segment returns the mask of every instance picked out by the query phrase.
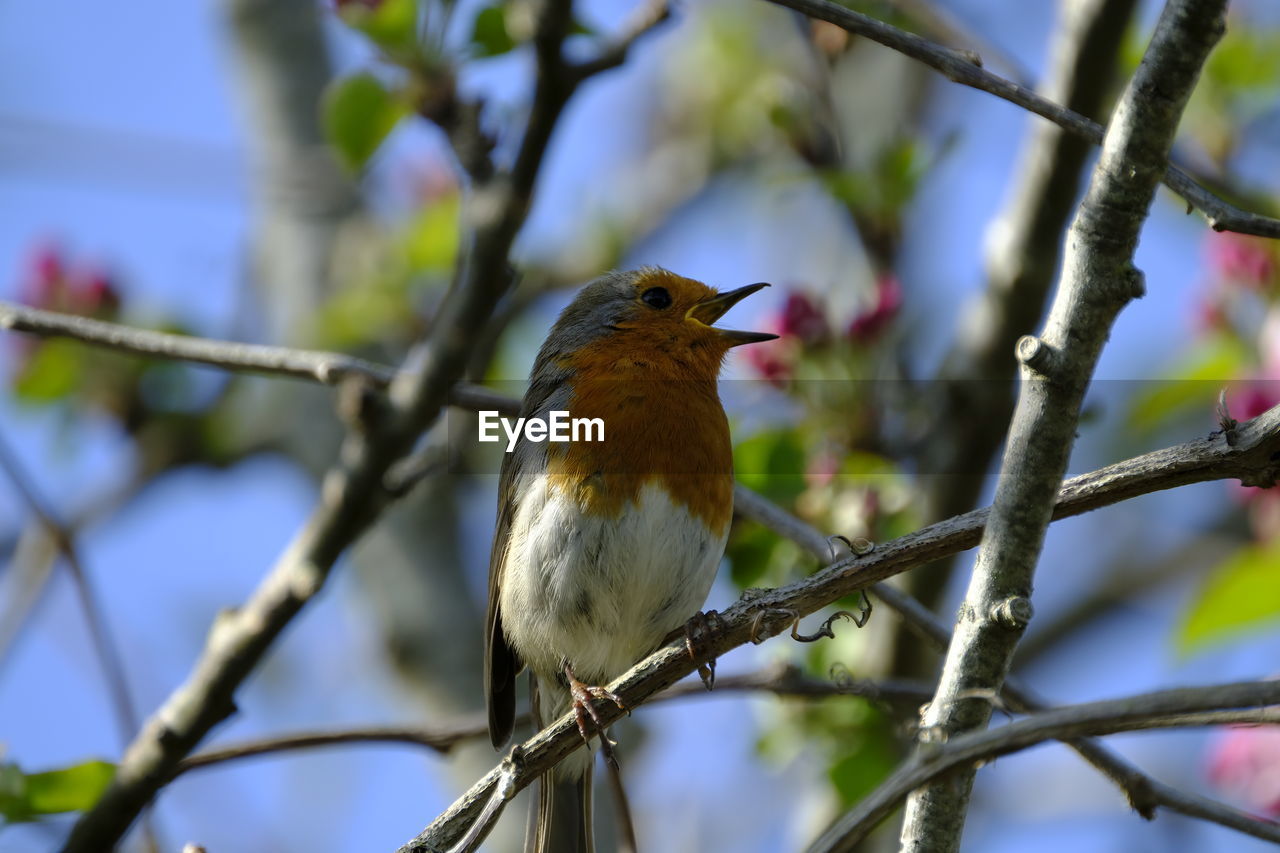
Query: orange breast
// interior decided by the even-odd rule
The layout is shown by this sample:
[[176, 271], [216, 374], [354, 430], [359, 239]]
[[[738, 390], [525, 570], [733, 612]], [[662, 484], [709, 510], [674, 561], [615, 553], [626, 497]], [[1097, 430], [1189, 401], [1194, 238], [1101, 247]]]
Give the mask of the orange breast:
[[662, 364], [656, 370], [650, 354], [638, 362], [636, 354], [595, 352], [592, 359], [575, 358], [570, 361], [575, 370], [569, 407], [573, 418], [600, 418], [604, 424], [604, 442], [574, 442], [549, 445], [548, 470], [553, 488], [573, 494], [579, 505], [592, 513], [617, 517], [638, 495], [644, 483], [655, 482], [663, 486], [676, 504], [684, 507], [718, 535], [725, 533], [732, 514], [732, 454], [727, 420], [717, 394], [714, 378], [688, 379], [672, 377]]

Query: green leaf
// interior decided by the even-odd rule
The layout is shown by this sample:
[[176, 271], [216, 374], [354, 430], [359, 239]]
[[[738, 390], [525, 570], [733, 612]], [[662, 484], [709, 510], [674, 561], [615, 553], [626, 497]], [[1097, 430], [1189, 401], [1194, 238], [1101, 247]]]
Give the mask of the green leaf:
[[27, 800], [36, 814], [49, 814], [84, 810], [95, 804], [114, 777], [115, 765], [104, 761], [88, 761], [68, 768], [27, 775]]
[[476, 57], [491, 57], [505, 53], [513, 49], [516, 45], [507, 28], [505, 3], [497, 3], [481, 9], [477, 14], [474, 20], [471, 42], [476, 48]]
[[322, 118], [326, 135], [346, 165], [354, 171], [363, 167], [389, 133], [407, 112], [405, 104], [393, 95], [376, 76], [366, 71], [334, 82], [325, 93], [322, 103]]
[[729, 559], [732, 580], [740, 589], [758, 586], [769, 571], [779, 538], [770, 531], [757, 525], [743, 525], [735, 529], [725, 554]]
[[1166, 377], [1136, 394], [1128, 416], [1129, 426], [1137, 432], [1149, 433], [1174, 417], [1199, 409], [1210, 418], [1219, 390], [1234, 377], [1240, 375], [1249, 358], [1248, 352], [1238, 337], [1219, 335], [1208, 340], [1177, 361], [1167, 372]]
[[411, 268], [417, 271], [441, 272], [453, 269], [460, 239], [459, 221], [460, 215], [460, 200], [458, 194], [448, 194], [422, 209], [410, 226], [406, 248], [408, 261]]
[[883, 713], [878, 711], [861, 726], [841, 739], [841, 745], [849, 751], [834, 758], [828, 769], [829, 777], [843, 805], [848, 808], [864, 798], [886, 779], [898, 762], [899, 757], [894, 747], [894, 731]]
[[806, 487], [804, 476], [806, 457], [799, 438], [792, 431], [776, 431], [757, 434], [739, 443], [734, 450], [734, 466], [736, 480], [784, 505], [790, 505]]
[[418, 0], [383, 0], [372, 8], [360, 2], [345, 3], [340, 10], [341, 17], [352, 27], [362, 32], [381, 47], [393, 54], [399, 54], [411, 49], [417, 44]]
[[1187, 654], [1227, 640], [1271, 622], [1280, 625], [1280, 539], [1269, 543], [1247, 545], [1212, 571], [1185, 617], [1176, 637], [1178, 652]]
[[74, 392], [81, 383], [84, 366], [82, 345], [70, 340], [55, 339], [41, 342], [32, 352], [15, 384], [15, 392], [19, 398], [36, 403], [47, 403], [61, 399]]
[[114, 776], [116, 767], [108, 762], [94, 760], [59, 769], [25, 775], [16, 764], [0, 765], [0, 815], [8, 822], [28, 821], [44, 815], [86, 810], [96, 803]]

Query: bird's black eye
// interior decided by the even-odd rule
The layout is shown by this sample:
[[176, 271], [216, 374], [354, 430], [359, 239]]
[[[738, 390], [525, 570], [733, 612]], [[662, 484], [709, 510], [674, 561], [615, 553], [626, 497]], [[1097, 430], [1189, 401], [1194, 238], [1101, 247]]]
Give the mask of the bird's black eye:
[[664, 309], [670, 306], [672, 302], [669, 292], [664, 287], [653, 287], [648, 289], [641, 294], [641, 300], [651, 307], [658, 309]]

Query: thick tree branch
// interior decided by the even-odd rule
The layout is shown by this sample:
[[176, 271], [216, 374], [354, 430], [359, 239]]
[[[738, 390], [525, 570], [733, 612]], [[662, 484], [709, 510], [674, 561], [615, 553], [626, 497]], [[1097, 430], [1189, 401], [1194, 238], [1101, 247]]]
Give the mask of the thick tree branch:
[[200, 660], [185, 684], [178, 688], [144, 726], [120, 762], [115, 778], [98, 803], [80, 817], [63, 849], [69, 853], [88, 853], [114, 847], [140, 812], [177, 771], [179, 763], [215, 725], [234, 712], [234, 692], [257, 665], [281, 631], [322, 586], [337, 558], [372, 522], [391, 498], [383, 484], [388, 467], [405, 454], [442, 410], [491, 311], [508, 285], [507, 260], [511, 245], [529, 209], [538, 172], [555, 123], [574, 87], [560, 52], [571, 18], [570, 0], [548, 0], [540, 11], [534, 37], [537, 78], [528, 122], [511, 170], [473, 186], [462, 229], [472, 237], [462, 253], [456, 279], [434, 320], [432, 334], [410, 354], [390, 385], [387, 401], [358, 407], [338, 464], [324, 477], [320, 505], [250, 599], [215, 625]]
[[[988, 724], [991, 704], [971, 697], [999, 691], [1031, 612], [1032, 578], [1074, 440], [1085, 391], [1115, 318], [1128, 301], [1142, 295], [1141, 273], [1132, 266], [1133, 255], [1181, 116], [1204, 61], [1224, 30], [1225, 0], [1170, 0], [1160, 17], [1145, 56], [1117, 106], [1087, 192], [1068, 234], [1062, 273], [1042, 338], [1023, 337], [1017, 348], [1024, 379], [1007, 441], [992, 511], [944, 666], [938, 690], [924, 717], [922, 734], [939, 741]], [[904, 853], [958, 851], [975, 771], [970, 769], [916, 791], [908, 798], [900, 841]]]
[[[782, 588], [752, 591], [719, 615], [721, 631], [705, 640], [706, 657], [718, 656], [746, 643], [759, 641], [787, 630], [797, 617], [810, 614], [836, 600], [906, 570], [977, 545], [990, 511], [984, 508], [936, 524], [881, 545], [869, 554], [842, 559], [810, 576]], [[1067, 481], [1060, 490], [1053, 518], [1071, 516], [1150, 492], [1208, 480], [1235, 478], [1256, 485], [1274, 484], [1280, 464], [1280, 406], [1239, 427], [1232, 446], [1221, 436], [1201, 439], [1141, 456]], [[572, 715], [568, 714], [516, 748], [517, 760], [493, 769], [402, 850], [411, 851], [443, 850], [459, 839], [502, 783], [503, 793], [515, 793], [578, 747], [581, 739]], [[698, 663], [690, 659], [683, 641], [668, 643], [608, 686], [632, 708], [694, 671]], [[613, 705], [601, 705], [598, 710], [607, 725], [622, 714]]]
[[[1097, 145], [1103, 142], [1104, 128], [1090, 119], [1051, 101], [1020, 85], [982, 69], [980, 58], [969, 52], [943, 47], [920, 37], [826, 0], [767, 0], [817, 19], [825, 21], [894, 49], [935, 69], [954, 82], [992, 94], [1030, 111]], [[1276, 238], [1280, 238], [1280, 220], [1242, 210], [1210, 192], [1175, 165], [1168, 164], [1162, 180], [1166, 185], [1204, 215], [1212, 229]]]
[[[1056, 125], [1036, 122], [1031, 125], [1013, 180], [1014, 192], [991, 228], [986, 251], [986, 286], [967, 306], [934, 388], [932, 428], [920, 463], [924, 470], [965, 474], [927, 478], [922, 497], [925, 522], [953, 516], [976, 506], [986, 479], [984, 473], [1003, 441], [1014, 405], [1016, 362], [1010, 357], [1018, 337], [1034, 327], [1042, 315], [1060, 257], [1062, 235], [1075, 206], [1089, 145]], [[1085, 116], [1102, 115], [1104, 100], [1115, 74], [1121, 39], [1134, 12], [1135, 0], [1059, 0], [1059, 18], [1048, 72], [1042, 90], [1045, 96]], [[911, 576], [912, 589], [933, 609], [946, 585], [953, 564], [944, 562]], [[932, 658], [910, 657], [911, 672], [936, 665]]]
[[[1171, 690], [1047, 710], [991, 730], [965, 733], [918, 753], [897, 769], [885, 783], [840, 819], [809, 848], [809, 853], [843, 853], [857, 849], [858, 843], [912, 791], [955, 774], [971, 770], [980, 763], [1044, 742], [1166, 727], [1221, 725], [1243, 722], [1280, 723], [1280, 708], [1270, 707], [1280, 703], [1280, 681], [1258, 681]], [[1170, 789], [1158, 783], [1153, 783], [1160, 792], [1185, 807], [1181, 810], [1274, 842], [1280, 842], [1280, 824], [1251, 816], [1208, 799]]]

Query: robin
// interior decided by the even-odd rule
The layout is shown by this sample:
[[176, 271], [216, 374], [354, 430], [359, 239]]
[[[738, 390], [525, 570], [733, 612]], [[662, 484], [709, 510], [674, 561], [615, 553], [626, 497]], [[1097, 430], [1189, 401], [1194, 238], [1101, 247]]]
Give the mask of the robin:
[[[534, 722], [538, 727], [573, 708], [585, 741], [591, 734], [595, 698], [623, 703], [603, 687], [697, 615], [709, 591], [726, 544], [732, 513], [732, 453], [727, 419], [717, 393], [718, 372], [730, 347], [777, 338], [772, 334], [719, 329], [712, 325], [737, 302], [768, 285], [761, 282], [723, 293], [658, 267], [608, 274], [585, 286], [560, 316], [537, 355], [520, 414], [545, 419], [552, 411], [567, 411], [572, 418], [599, 418], [604, 424], [603, 441], [533, 442], [523, 435], [505, 458], [500, 473], [497, 524], [490, 565], [484, 679], [491, 739], [496, 749], [506, 743], [514, 729], [515, 677], [526, 666], [531, 670]], [[539, 853], [575, 853], [593, 850], [590, 810], [591, 752], [583, 747], [543, 779], [526, 849]]]

